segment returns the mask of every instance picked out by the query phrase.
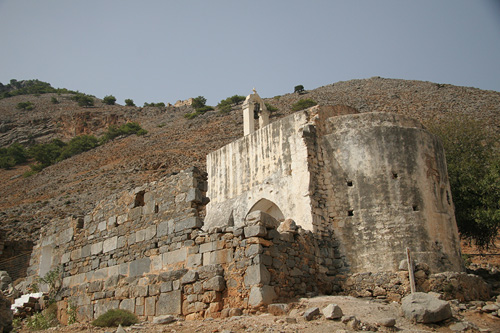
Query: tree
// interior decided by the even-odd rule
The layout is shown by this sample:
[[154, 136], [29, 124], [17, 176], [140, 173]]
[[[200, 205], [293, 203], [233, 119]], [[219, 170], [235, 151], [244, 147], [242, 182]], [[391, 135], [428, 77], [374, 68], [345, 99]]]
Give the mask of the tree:
[[197, 96], [199, 97], [193, 98], [192, 107], [196, 109], [198, 109], [204, 107], [206, 104], [207, 99], [202, 96]]
[[71, 98], [76, 101], [77, 101], [78, 105], [82, 107], [89, 107], [94, 105], [94, 100], [91, 96], [80, 93], [76, 94]]
[[489, 128], [484, 122], [464, 116], [456, 116], [450, 119], [441, 120], [428, 125], [429, 130], [441, 139], [446, 153], [448, 172], [457, 223], [461, 237], [473, 241], [480, 247], [487, 247], [495, 238], [500, 227], [500, 152], [498, 144], [500, 140], [500, 135]]
[[115, 105], [116, 99], [114, 96], [110, 95], [103, 97], [103, 102], [108, 105]]
[[34, 104], [32, 102], [28, 101], [26, 102], [22, 102], [18, 103], [16, 107], [17, 109], [28, 110], [32, 110], [34, 108]]
[[59, 102], [56, 97], [52, 96], [51, 99], [51, 103], [54, 104], [59, 104]]
[[302, 85], [298, 85], [294, 87], [294, 93], [299, 93], [299, 94], [303, 92], [304, 92], [304, 86]]
[[125, 102], [126, 106], [135, 106], [134, 101], [131, 99], [125, 99]]
[[66, 159], [70, 157], [84, 152], [94, 148], [99, 145], [99, 140], [95, 136], [89, 135], [81, 135], [74, 138], [70, 140], [68, 144], [63, 147], [59, 156], [57, 159], [59, 161]]

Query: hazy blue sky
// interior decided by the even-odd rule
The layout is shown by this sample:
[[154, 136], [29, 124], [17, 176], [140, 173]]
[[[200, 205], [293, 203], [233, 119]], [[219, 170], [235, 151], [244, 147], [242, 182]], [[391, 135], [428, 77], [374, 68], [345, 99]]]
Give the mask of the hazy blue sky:
[[121, 0], [0, 0], [0, 82], [6, 84], [12, 79], [38, 79], [49, 82], [52, 86], [82, 91], [101, 98], [112, 93], [122, 105], [125, 98], [132, 98], [138, 106], [146, 102], [169, 102], [204, 95], [212, 105], [233, 94], [248, 95], [254, 86], [263, 98], [292, 92], [295, 85], [301, 84], [310, 89], [335, 82], [375, 76], [430, 81], [500, 91], [500, 1], [490, 0], [402, 0], [384, 1], [282, 0], [252, 1], [230, 0], [139, 1]]

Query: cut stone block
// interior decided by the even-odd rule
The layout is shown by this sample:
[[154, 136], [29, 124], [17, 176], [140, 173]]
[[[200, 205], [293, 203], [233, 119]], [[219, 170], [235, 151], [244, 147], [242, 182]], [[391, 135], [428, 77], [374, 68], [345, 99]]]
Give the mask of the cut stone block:
[[270, 274], [266, 267], [262, 264], [257, 264], [259, 265], [255, 265], [249, 266], [246, 270], [246, 271], [244, 279], [245, 286], [249, 287], [254, 285], [261, 284], [268, 284], [270, 281]]
[[401, 306], [405, 317], [413, 321], [420, 323], [433, 323], [445, 320], [452, 316], [451, 308], [448, 302], [440, 300], [429, 294], [420, 292], [416, 292], [403, 298]]
[[106, 253], [115, 250], [117, 247], [118, 241], [117, 243], [118, 238], [119, 237], [115, 236], [108, 239], [104, 240], [103, 245], [103, 253]]
[[160, 295], [156, 304], [156, 315], [158, 316], [170, 314], [174, 315], [175, 314], [181, 314], [182, 298], [180, 290], [170, 291], [172, 292], [163, 293]]
[[129, 274], [131, 277], [143, 275], [144, 273], [148, 273], [150, 272], [151, 260], [147, 257], [139, 259], [130, 262], [129, 267]]
[[254, 286], [253, 288], [252, 286], [250, 293], [248, 303], [251, 307], [259, 307], [259, 306], [271, 304], [273, 300], [277, 298], [277, 296], [275, 292], [273, 287], [269, 286], [265, 286], [261, 287]]

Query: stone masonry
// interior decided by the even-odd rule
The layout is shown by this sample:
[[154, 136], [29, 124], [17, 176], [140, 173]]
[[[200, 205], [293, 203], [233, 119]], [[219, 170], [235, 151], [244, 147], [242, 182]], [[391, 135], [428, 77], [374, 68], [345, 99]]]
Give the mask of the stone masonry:
[[[112, 308], [128, 309], [144, 319], [170, 314], [192, 319], [258, 312], [273, 302], [285, 302], [300, 296], [344, 292], [359, 296], [371, 296], [398, 299], [408, 293], [405, 272], [399, 271], [399, 263], [405, 256], [405, 247], [409, 246], [420, 265], [419, 289], [438, 290], [441, 283], [453, 283], [458, 291], [475, 282], [463, 273], [443, 151], [439, 141], [412, 119], [385, 113], [356, 114], [356, 110], [345, 106], [311, 108], [262, 127], [208, 156], [208, 174], [192, 168], [98, 202], [86, 216], [72, 216], [55, 221], [42, 230], [40, 239], [34, 246], [27, 278], [28, 284], [52, 270], [59, 269], [62, 280], [57, 296], [59, 320], [66, 322], [68, 305], [75, 305], [79, 319], [92, 319]], [[431, 276], [450, 270], [459, 275]]]

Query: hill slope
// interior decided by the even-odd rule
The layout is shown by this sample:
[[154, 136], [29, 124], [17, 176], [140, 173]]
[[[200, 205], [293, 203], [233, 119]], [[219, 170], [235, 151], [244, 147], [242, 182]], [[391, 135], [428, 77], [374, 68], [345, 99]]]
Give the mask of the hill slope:
[[[56, 137], [67, 139], [80, 134], [100, 134], [111, 124], [119, 124], [128, 121], [138, 121], [149, 133], [144, 136], [131, 136], [117, 139], [95, 149], [55, 164], [28, 178], [20, 176], [30, 167], [26, 165], [9, 170], [0, 170], [0, 191], [4, 194], [0, 199], [0, 228], [5, 231], [7, 239], [36, 240], [38, 229], [55, 217], [64, 217], [68, 215], [83, 215], [92, 208], [95, 202], [119, 191], [133, 188], [171, 173], [193, 166], [204, 169], [206, 154], [221, 147], [243, 135], [241, 105], [234, 107], [232, 113], [220, 114], [215, 111], [209, 112], [192, 120], [185, 119], [182, 115], [193, 110], [189, 107], [143, 108], [104, 105], [98, 100], [93, 108], [79, 107], [65, 95], [44, 94], [39, 96], [29, 95], [11, 97], [0, 100], [0, 147], [16, 141], [26, 142], [33, 139], [38, 142], [44, 142]], [[485, 121], [496, 130], [500, 132], [500, 92], [426, 82], [376, 78], [340, 82], [308, 91], [303, 95], [291, 94], [265, 99], [266, 102], [279, 108], [271, 117], [271, 122], [291, 113], [291, 105], [302, 98], [310, 98], [324, 105], [348, 105], [362, 112], [381, 111], [404, 114], [425, 122], [452, 114], [468, 114]], [[31, 100], [36, 108], [30, 111], [20, 111], [15, 108], [18, 102]], [[51, 104], [50, 99], [56, 96], [60, 100], [60, 104]]]

